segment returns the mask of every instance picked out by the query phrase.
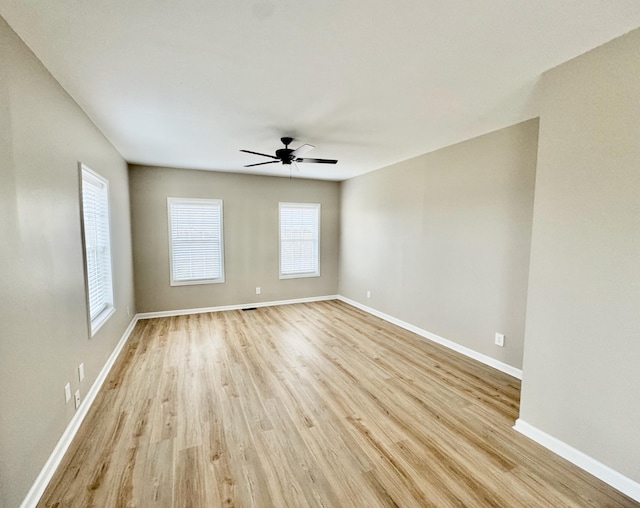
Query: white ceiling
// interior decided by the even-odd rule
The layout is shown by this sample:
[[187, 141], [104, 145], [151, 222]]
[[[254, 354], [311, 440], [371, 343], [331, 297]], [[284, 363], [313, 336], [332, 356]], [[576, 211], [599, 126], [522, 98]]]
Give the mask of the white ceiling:
[[281, 146], [279, 138], [285, 134], [297, 138], [292, 147], [308, 142], [318, 147], [305, 156], [340, 159], [336, 166], [303, 164], [294, 176], [342, 180], [536, 116], [534, 85], [541, 72], [640, 26], [640, 0], [277, 0], [0, 0], [0, 13], [127, 160], [133, 163], [289, 176], [288, 168], [275, 164], [246, 169], [242, 165], [267, 161], [238, 149], [272, 153]]

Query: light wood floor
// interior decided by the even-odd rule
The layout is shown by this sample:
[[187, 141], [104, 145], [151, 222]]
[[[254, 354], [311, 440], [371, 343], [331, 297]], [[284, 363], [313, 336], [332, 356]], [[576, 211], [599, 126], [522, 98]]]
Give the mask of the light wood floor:
[[42, 499], [39, 506], [102, 507], [213, 507], [222, 506], [297, 507], [353, 507], [500, 506], [504, 507], [637, 506], [632, 501], [511, 429], [518, 415], [519, 381], [429, 342], [395, 326], [337, 301], [314, 303], [140, 321]]

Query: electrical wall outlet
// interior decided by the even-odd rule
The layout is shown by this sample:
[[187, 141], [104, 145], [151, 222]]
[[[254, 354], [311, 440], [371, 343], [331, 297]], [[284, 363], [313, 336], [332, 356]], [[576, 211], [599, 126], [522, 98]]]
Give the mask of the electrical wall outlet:
[[256, 287], [256, 295], [260, 295], [261, 293], [261, 287]]
[[495, 344], [499, 346], [504, 347], [504, 342], [505, 338], [504, 334], [496, 333], [495, 336]]
[[78, 374], [79, 380], [81, 383], [85, 377], [84, 365], [85, 364], [81, 363], [78, 368]]
[[370, 299], [371, 297], [371, 291], [367, 291], [367, 294], [366, 292], [367, 299]]
[[75, 393], [75, 409], [77, 409], [79, 408], [81, 399], [80, 398], [80, 390], [77, 390]]
[[71, 390], [70, 383], [67, 383], [64, 388], [65, 394], [65, 403], [67, 403], [70, 401], [71, 397]]

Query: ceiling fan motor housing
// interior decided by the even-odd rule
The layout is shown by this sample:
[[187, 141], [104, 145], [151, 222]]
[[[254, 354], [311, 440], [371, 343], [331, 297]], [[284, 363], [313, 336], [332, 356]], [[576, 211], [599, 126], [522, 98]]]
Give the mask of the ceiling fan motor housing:
[[286, 148], [282, 148], [284, 149], [280, 149], [276, 150], [275, 155], [281, 160], [283, 164], [288, 165], [293, 161], [294, 157], [292, 154], [294, 150], [292, 149]]

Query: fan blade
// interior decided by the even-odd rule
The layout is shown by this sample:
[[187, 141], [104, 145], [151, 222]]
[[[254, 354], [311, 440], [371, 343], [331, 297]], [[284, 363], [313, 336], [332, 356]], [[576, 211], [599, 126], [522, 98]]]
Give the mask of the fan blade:
[[297, 162], [309, 163], [313, 163], [335, 164], [338, 162], [337, 160], [329, 159], [305, 158], [298, 158], [294, 160]]
[[279, 160], [278, 157], [277, 157], [273, 155], [265, 154], [257, 152], [246, 150], [242, 150], [242, 149], [239, 151], [243, 152], [258, 155], [268, 157], [274, 159]]
[[276, 161], [269, 161], [261, 163], [258, 163], [246, 165], [243, 167], [250, 167], [262, 165], [269, 164], [277, 163], [281, 162], [278, 160], [274, 160]]
[[315, 148], [315, 146], [313, 145], [307, 144], [303, 144], [292, 152], [291, 155], [295, 157], [298, 157], [302, 155]]

